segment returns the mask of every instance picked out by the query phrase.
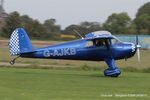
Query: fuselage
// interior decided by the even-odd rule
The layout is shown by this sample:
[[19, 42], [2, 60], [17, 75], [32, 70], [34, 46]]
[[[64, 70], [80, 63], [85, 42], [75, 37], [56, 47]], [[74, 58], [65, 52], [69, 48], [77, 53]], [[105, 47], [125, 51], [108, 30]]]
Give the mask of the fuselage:
[[[135, 44], [131, 43], [126, 43], [118, 41], [115, 37], [114, 38], [108, 39], [104, 42], [105, 43], [101, 45], [95, 44], [99, 42], [96, 41], [101, 41], [102, 39], [95, 40], [81, 39], [73, 41], [60, 44], [49, 46], [41, 48], [35, 49], [36, 52], [27, 54], [23, 54], [19, 55], [22, 57], [33, 58], [38, 58], [55, 59], [60, 59], [77, 60], [85, 60], [98, 61], [102, 61], [106, 58], [108, 58], [112, 57], [117, 60], [118, 59], [130, 58], [130, 57], [134, 56], [134, 55], [136, 51], [137, 47]], [[109, 48], [108, 50], [108, 46], [106, 44], [109, 44]]]
[[105, 70], [104, 71], [104, 75], [107, 76], [116, 77], [120, 75], [121, 73], [120, 69], [119, 68], [115, 66], [115, 60], [133, 57], [138, 47], [138, 51], [139, 49], [139, 45], [134, 45], [136, 44], [130, 43], [120, 42], [115, 36], [111, 35], [111, 33], [107, 31], [99, 31], [93, 32], [86, 34], [84, 39], [81, 39], [73, 41], [55, 45], [53, 45], [41, 48], [35, 49], [32, 44], [27, 34], [24, 29], [20, 28], [15, 29], [11, 35], [11, 37], [9, 43], [8, 43], [11, 55], [14, 56], [18, 56], [9, 62], [12, 66], [14, 64], [16, 59], [20, 57], [33, 58], [39, 58], [54, 59], [58, 59], [77, 60], [81, 60], [100, 61], [105, 61], [109, 68]]

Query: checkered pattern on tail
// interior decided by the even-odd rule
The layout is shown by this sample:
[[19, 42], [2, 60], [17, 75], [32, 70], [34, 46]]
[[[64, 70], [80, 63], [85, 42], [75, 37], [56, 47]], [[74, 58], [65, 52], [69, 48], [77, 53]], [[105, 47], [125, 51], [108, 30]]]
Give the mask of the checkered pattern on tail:
[[20, 50], [19, 41], [19, 35], [18, 30], [16, 30], [12, 33], [9, 44], [10, 50], [10, 52], [12, 56], [17, 55]]

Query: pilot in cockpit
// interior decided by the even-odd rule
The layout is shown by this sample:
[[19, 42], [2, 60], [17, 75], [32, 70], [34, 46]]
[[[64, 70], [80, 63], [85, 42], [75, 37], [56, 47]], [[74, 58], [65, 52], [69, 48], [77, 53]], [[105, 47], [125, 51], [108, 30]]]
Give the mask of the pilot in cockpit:
[[100, 40], [96, 40], [96, 46], [102, 46], [106, 45], [105, 40], [101, 39]]

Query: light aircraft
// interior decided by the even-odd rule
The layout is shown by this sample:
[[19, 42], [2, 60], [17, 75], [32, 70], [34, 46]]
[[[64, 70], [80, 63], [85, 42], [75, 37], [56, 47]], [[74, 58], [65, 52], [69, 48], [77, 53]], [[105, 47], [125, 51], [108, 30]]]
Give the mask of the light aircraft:
[[39, 58], [54, 59], [58, 59], [77, 60], [98, 61], [105, 61], [109, 68], [105, 70], [104, 71], [104, 75], [107, 76], [116, 77], [120, 75], [121, 73], [120, 69], [119, 68], [115, 66], [115, 60], [124, 59], [130, 58], [131, 57], [135, 55], [137, 49], [139, 49], [139, 46], [137, 42], [137, 44], [122, 42], [118, 40], [115, 36], [111, 35], [111, 33], [107, 31], [100, 31], [92, 32], [84, 36], [86, 37], [81, 39], [68, 42], [49, 46], [36, 49], [33, 46], [27, 34], [24, 29], [20, 28], [16, 28], [11, 35], [9, 43], [8, 43], [11, 55], [14, 56], [18, 56], [9, 62], [11, 63], [9, 64], [13, 65], [18, 57], [29, 58]]

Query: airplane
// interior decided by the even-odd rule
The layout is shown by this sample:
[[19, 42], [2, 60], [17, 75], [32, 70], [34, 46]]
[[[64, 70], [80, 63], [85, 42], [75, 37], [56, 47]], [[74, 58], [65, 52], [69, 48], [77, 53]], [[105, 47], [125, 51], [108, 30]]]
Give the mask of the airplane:
[[37, 58], [56, 59], [76, 60], [99, 61], [105, 61], [108, 66], [108, 68], [104, 70], [104, 76], [114, 77], [118, 77], [121, 73], [121, 70], [117, 67], [115, 65], [115, 60], [124, 59], [126, 59], [134, 56], [137, 50], [138, 52], [138, 57], [140, 57], [139, 54], [139, 49], [140, 47], [137, 42], [137, 44], [122, 42], [109, 32], [107, 31], [100, 31], [92, 32], [88, 34], [85, 35], [85, 38], [82, 37], [82, 39], [75, 40], [64, 43], [58, 44], [40, 48], [35, 49], [32, 44], [25, 30], [21, 28], [18, 28], [14, 30], [10, 37], [10, 40], [8, 44], [9, 46], [10, 52], [12, 56], [17, 56], [17, 57], [11, 60], [10, 63], [12, 65], [14, 64], [16, 59], [20, 57], [27, 58]]

